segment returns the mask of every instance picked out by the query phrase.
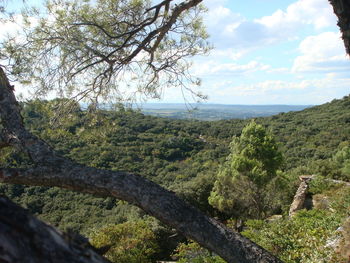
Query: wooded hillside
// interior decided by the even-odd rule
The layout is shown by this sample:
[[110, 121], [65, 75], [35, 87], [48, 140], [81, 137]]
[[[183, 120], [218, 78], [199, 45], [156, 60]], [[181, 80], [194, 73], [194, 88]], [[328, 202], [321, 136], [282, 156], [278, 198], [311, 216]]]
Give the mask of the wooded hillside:
[[[208, 204], [208, 198], [219, 168], [229, 154], [229, 146], [232, 136], [238, 135], [250, 120], [230, 120], [210, 122], [191, 120], [175, 120], [146, 116], [140, 113], [121, 108], [118, 112], [101, 111], [96, 115], [91, 115], [77, 106], [74, 113], [56, 123], [51, 123], [55, 102], [33, 101], [23, 106], [23, 114], [27, 128], [50, 143], [59, 153], [81, 163], [95, 167], [116, 170], [126, 170], [143, 175], [175, 192], [207, 213], [225, 220], [227, 216], [216, 210]], [[283, 213], [290, 202], [298, 183], [298, 176], [302, 174], [318, 174], [330, 178], [349, 180], [349, 174], [344, 168], [344, 164], [335, 162], [334, 156], [350, 142], [350, 97], [348, 97], [298, 112], [284, 113], [266, 118], [258, 118], [255, 122], [260, 123], [274, 135], [284, 156], [283, 170], [285, 181], [288, 186], [278, 209], [270, 213]], [[96, 198], [88, 195], [62, 190], [57, 188], [31, 187], [2, 184], [0, 188], [1, 193], [5, 194], [40, 218], [62, 229], [71, 229], [91, 236], [96, 230], [109, 224], [116, 224], [140, 219], [151, 220], [159, 243], [158, 257], [166, 259], [182, 237], [170, 238], [175, 232], [166, 228], [144, 214], [141, 210], [112, 198]], [[2, 166], [22, 167], [31, 162], [24, 154], [2, 148], [1, 161]]]

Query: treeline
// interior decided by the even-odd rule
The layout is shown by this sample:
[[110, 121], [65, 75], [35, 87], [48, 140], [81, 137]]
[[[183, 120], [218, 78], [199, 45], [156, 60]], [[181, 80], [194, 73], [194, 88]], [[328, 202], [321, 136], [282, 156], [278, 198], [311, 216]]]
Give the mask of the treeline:
[[[87, 110], [81, 110], [78, 104], [69, 102], [70, 113], [63, 118], [57, 118], [58, 100], [52, 101], [33, 101], [23, 104], [23, 116], [27, 127], [35, 134], [49, 143], [61, 154], [83, 164], [105, 169], [130, 171], [146, 177], [170, 189], [205, 212], [237, 227], [238, 217], [234, 218], [228, 213], [218, 210], [209, 204], [208, 200], [218, 173], [231, 151], [229, 146], [233, 136], [239, 137], [250, 120], [224, 120], [220, 121], [176, 120], [144, 115], [140, 112], [120, 107], [117, 111], [99, 111], [93, 114]], [[281, 162], [279, 175], [283, 177], [283, 187], [275, 188], [278, 205], [263, 213], [267, 216], [277, 213], [282, 214], [286, 212], [298, 183], [298, 176], [304, 174], [318, 174], [324, 177], [345, 180], [350, 180], [350, 96], [298, 112], [285, 113], [265, 118], [257, 118], [255, 122], [262, 125], [274, 138], [283, 157]], [[218, 258], [192, 244], [179, 246], [176, 253], [174, 249], [183, 238], [160, 224], [135, 207], [111, 198], [104, 199], [54, 188], [36, 187], [29, 187], [17, 185], [0, 185], [0, 191], [44, 220], [62, 229], [70, 229], [95, 238], [95, 244], [106, 245], [102, 240], [108, 239], [98, 234], [101, 228], [109, 229], [109, 233], [115, 233], [114, 238], [121, 237], [119, 229], [127, 227], [123, 225], [116, 229], [110, 226], [123, 223], [132, 225], [140, 235], [139, 240], [150, 240], [152, 253], [147, 254], [149, 260], [169, 258], [170, 254], [175, 254], [187, 262], [188, 255], [187, 251], [195, 251], [194, 256], [211, 258], [212, 262], [221, 262]], [[0, 161], [1, 166], [23, 167], [31, 165], [30, 160], [25, 154], [7, 148], [1, 150]], [[271, 235], [263, 221], [248, 221], [244, 218], [246, 225]], [[270, 249], [270, 245], [260, 234], [258, 239], [252, 231], [246, 230], [248, 236]], [[319, 193], [331, 190], [326, 186], [319, 186], [315, 192]], [[137, 259], [126, 258], [124, 262], [132, 262]], [[136, 250], [134, 255], [140, 256], [140, 249]], [[340, 214], [337, 220], [339, 226], [341, 219]], [[146, 230], [150, 229], [153, 235]], [[273, 251], [278, 254], [283, 252]]]

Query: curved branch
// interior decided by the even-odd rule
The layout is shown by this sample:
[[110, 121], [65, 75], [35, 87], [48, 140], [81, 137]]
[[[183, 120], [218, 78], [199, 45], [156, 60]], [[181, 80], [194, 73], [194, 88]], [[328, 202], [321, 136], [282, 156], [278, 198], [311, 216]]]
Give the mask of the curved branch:
[[[156, 36], [156, 40], [151, 49], [152, 54], [157, 48], [161, 41], [169, 31], [170, 29], [175, 23], [178, 18], [184, 11], [188, 10], [193, 7], [196, 6], [204, 0], [191, 0], [187, 2], [183, 2], [180, 4], [175, 6], [170, 17], [166, 23], [159, 28], [156, 29], [149, 33], [147, 36], [131, 54], [123, 60], [124, 65], [125, 64], [129, 62], [134, 58], [140, 53], [140, 51], [145, 49], [147, 44], [149, 44]], [[165, 0], [163, 4], [165, 4], [166, 1]]]
[[233, 232], [221, 224], [205, 215], [195, 208], [178, 198], [175, 194], [148, 180], [138, 175], [122, 172], [116, 172], [89, 167], [77, 164], [70, 160], [57, 155], [46, 143], [33, 135], [24, 128], [19, 107], [4, 71], [0, 68], [0, 115], [8, 138], [15, 137], [15, 141], [5, 141], [11, 145], [19, 147], [29, 154], [36, 166], [28, 169], [18, 169], [0, 168], [0, 182], [32, 185], [55, 186], [101, 196], [112, 196], [136, 205], [151, 215], [207, 248], [216, 253], [229, 262], [251, 263], [256, 262], [281, 262], [281, 261], [254, 243], [237, 233]]
[[200, 211], [181, 200], [173, 193], [162, 188], [158, 185], [140, 176], [121, 172], [115, 172], [97, 169], [76, 164], [67, 160], [56, 168], [42, 166], [26, 169], [8, 169], [4, 168], [0, 169], [0, 182], [18, 184], [48, 186], [55, 186], [81, 192], [88, 193], [98, 196], [104, 197], [111, 196], [124, 200], [141, 208], [150, 215], [154, 216], [164, 223], [176, 229], [181, 233], [220, 255], [229, 262], [281, 262], [257, 245], [237, 233], [231, 231], [223, 225], [201, 213]]

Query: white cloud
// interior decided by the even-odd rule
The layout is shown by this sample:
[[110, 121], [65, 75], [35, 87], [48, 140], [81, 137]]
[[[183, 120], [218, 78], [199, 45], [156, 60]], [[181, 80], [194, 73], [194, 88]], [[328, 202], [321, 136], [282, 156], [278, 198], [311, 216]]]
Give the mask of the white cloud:
[[221, 22], [223, 20], [229, 18], [232, 14], [231, 10], [225, 7], [219, 5], [214, 8], [210, 10], [209, 10], [208, 14], [205, 19], [212, 24], [217, 24]]
[[328, 1], [322, 0], [300, 0], [292, 4], [287, 7], [286, 11], [278, 10], [269, 16], [265, 16], [261, 18], [256, 20], [256, 22], [260, 23], [273, 30], [278, 31], [284, 28], [293, 28], [298, 25], [303, 24], [309, 24], [313, 25], [316, 29], [320, 29], [332, 25], [334, 25], [336, 21], [331, 6]]
[[[336, 25], [336, 18], [330, 4], [325, 0], [299, 0], [287, 7], [286, 10], [277, 10], [271, 15], [252, 20], [248, 20], [238, 14], [235, 14], [231, 11], [221, 6], [215, 8], [209, 12], [210, 20], [206, 20], [208, 25], [209, 32], [213, 37], [214, 43], [220, 43], [218, 47], [229, 46], [239, 49], [248, 49], [254, 47], [259, 47], [282, 41], [297, 39], [297, 32], [303, 29], [306, 25], [310, 25], [317, 29], [323, 29], [329, 26]], [[212, 17], [214, 22], [212, 24]]]
[[295, 58], [293, 66], [292, 71], [296, 73], [304, 73], [308, 72], [313, 73], [321, 72], [322, 73], [326, 73], [349, 72], [350, 68], [350, 61], [346, 56], [343, 42], [339, 33], [331, 32], [325, 32], [318, 35], [312, 36], [307, 37], [300, 43], [299, 48], [301, 55]]
[[330, 76], [325, 76], [324, 78], [307, 80], [293, 81], [269, 80], [250, 84], [240, 85], [236, 85], [234, 81], [229, 82], [225, 81], [219, 82], [218, 85], [211, 86], [212, 90], [209, 94], [210, 100], [219, 103], [242, 104], [270, 104], [302, 104], [306, 105], [313, 104], [319, 104], [324, 103], [330, 100], [330, 98], [340, 98], [349, 93], [350, 78], [345, 78], [341, 79]]
[[[15, 37], [18, 39], [22, 39], [24, 36], [20, 34], [23, 33], [23, 28], [25, 24], [25, 20], [21, 14], [17, 14], [19, 15], [14, 15], [12, 19], [0, 20], [0, 42], [8, 37]], [[39, 20], [33, 17], [28, 17], [26, 22], [29, 22], [31, 26], [33, 26], [37, 25], [38, 21]]]
[[210, 8], [214, 8], [218, 6], [222, 6], [227, 2], [229, 1], [227, 0], [205, 0], [204, 2], [206, 7]]
[[215, 49], [210, 52], [210, 56], [213, 58], [220, 59], [229, 59], [235, 61], [236, 61], [246, 54], [247, 52], [247, 50], [239, 50], [231, 48], [226, 48], [222, 49]]
[[209, 7], [209, 12], [204, 18], [204, 22], [207, 28], [209, 34], [216, 48], [228, 48], [226, 44], [227, 40], [227, 37], [224, 32], [235, 26], [239, 26], [239, 25], [244, 19], [240, 14], [234, 13], [228, 8], [227, 8], [222, 5], [226, 1], [220, 1], [214, 5], [212, 0], [205, 4]]
[[254, 60], [249, 62], [245, 64], [229, 63], [222, 63], [212, 60], [210, 61], [206, 61], [205, 63], [201, 62], [197, 63], [194, 63], [192, 70], [193, 74], [197, 76], [204, 77], [209, 78], [207, 77], [212, 77], [220, 75], [220, 76], [235, 75], [243, 75], [254, 72], [259, 71], [264, 71], [269, 70], [272, 68], [269, 66]]
[[272, 74], [279, 73], [290, 73], [290, 69], [286, 67], [283, 67], [279, 68], [270, 68], [266, 71], [269, 73], [274, 73]]
[[13, 35], [17, 33], [17, 32], [21, 30], [22, 17], [20, 16], [15, 16], [14, 21], [8, 21], [10, 20], [2, 21], [0, 19], [0, 38], [1, 40], [5, 38], [9, 35]]

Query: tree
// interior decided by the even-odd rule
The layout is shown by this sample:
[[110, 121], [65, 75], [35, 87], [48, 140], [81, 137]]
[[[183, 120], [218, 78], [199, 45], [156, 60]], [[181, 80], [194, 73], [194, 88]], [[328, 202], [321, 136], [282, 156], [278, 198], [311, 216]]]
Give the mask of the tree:
[[340, 148], [334, 156], [333, 159], [335, 163], [336, 164], [337, 164], [341, 171], [343, 179], [349, 179], [350, 175], [350, 148], [349, 144], [345, 144], [344, 146], [340, 145], [339, 149]]
[[[70, 95], [81, 98], [89, 98], [97, 104], [99, 98], [114, 97], [113, 92], [122, 91], [115, 86], [122, 74], [135, 73], [131, 68], [135, 65], [140, 72], [143, 64], [147, 76], [152, 75], [150, 81], [146, 81], [137, 89], [146, 94], [151, 94], [157, 90], [164, 76], [172, 76], [176, 79], [166, 78], [169, 82], [181, 83], [187, 68], [182, 59], [203, 50], [196, 40], [200, 39], [197, 34], [198, 23], [189, 19], [194, 14], [188, 10], [197, 10], [197, 5], [203, 0], [187, 0], [176, 4], [171, 0], [165, 0], [158, 4], [150, 7], [144, 5], [142, 1], [132, 0], [108, 1], [101, 0], [93, 3], [97, 5], [102, 3], [106, 13], [112, 16], [121, 8], [131, 17], [136, 17], [136, 21], [114, 17], [113, 24], [104, 25], [98, 18], [102, 13], [92, 6], [85, 5], [86, 1], [74, 1], [72, 5], [67, 1], [49, 1], [49, 6], [57, 2], [53, 18], [56, 24], [49, 20], [39, 20], [39, 26], [28, 32], [29, 42], [20, 46], [15, 40], [5, 43], [5, 52], [12, 61], [8, 69], [22, 81], [33, 80], [33, 84], [38, 84], [37, 89], [38, 93], [57, 90], [64, 95]], [[178, 198], [175, 194], [140, 176], [125, 172], [102, 170], [84, 166], [58, 155], [49, 145], [26, 130], [20, 113], [21, 109], [14, 95], [14, 88], [9, 82], [4, 70], [0, 66], [0, 114], [1, 122], [0, 143], [1, 147], [14, 147], [27, 154], [33, 165], [21, 168], [0, 168], [0, 182], [33, 185], [56, 186], [101, 196], [112, 196], [138, 206], [164, 223], [216, 253], [229, 262], [280, 262], [277, 258], [239, 234], [231, 231], [213, 219], [208, 217]], [[95, 43], [101, 35], [106, 37], [104, 46]], [[184, 34], [171, 39], [171, 32], [175, 33], [183, 30]], [[60, 34], [47, 34], [40, 28], [51, 30]], [[66, 14], [76, 14], [80, 21], [76, 20]], [[174, 49], [166, 50], [164, 48], [175, 48], [177, 54], [173, 53]], [[87, 89], [80, 90], [82, 82]], [[89, 13], [90, 7], [97, 13]], [[53, 27], [45, 27], [44, 21]], [[85, 34], [93, 37], [85, 40]], [[176, 69], [180, 69], [180, 74], [178, 78]], [[67, 37], [73, 42], [64, 42]], [[23, 53], [27, 49], [30, 56]], [[163, 50], [159, 55], [155, 50]], [[78, 11], [78, 5], [84, 12]], [[31, 36], [43, 36], [38, 39]], [[91, 17], [84, 17], [87, 12]], [[188, 43], [185, 47], [180, 43]], [[56, 18], [68, 18], [61, 20]], [[27, 73], [32, 72], [33, 76]]]
[[46, 263], [58, 263], [62, 262], [81, 263], [108, 263], [108, 261], [101, 256], [89, 244], [87, 239], [75, 234], [62, 234], [51, 226], [47, 225], [28, 213], [26, 210], [14, 204], [7, 198], [0, 196], [0, 234], [1, 238], [0, 245], [0, 262], [5, 262], [9, 263], [16, 262], [24, 262], [33, 263], [37, 262]]
[[0, 147], [16, 147], [28, 155], [34, 165], [22, 168], [0, 168], [0, 182], [6, 183], [48, 186], [55, 186], [105, 197], [110, 196], [126, 201], [139, 207], [149, 214], [154, 216], [164, 223], [176, 229], [187, 237], [193, 239], [203, 246], [213, 251], [229, 262], [282, 262], [263, 249], [239, 234], [231, 231], [219, 223], [203, 214], [177, 197], [175, 194], [140, 176], [124, 172], [102, 170], [77, 164], [72, 161], [57, 154], [43, 141], [33, 135], [24, 128], [20, 112], [20, 107], [15, 98], [12, 87], [9, 83], [2, 69], [0, 67], [0, 113], [2, 129], [0, 139]]
[[24, 35], [8, 39], [3, 45], [3, 53], [8, 59], [7, 69], [11, 74], [24, 84], [30, 84], [38, 96], [46, 95], [51, 92], [57, 96], [73, 98], [77, 100], [88, 100], [92, 106], [101, 103], [126, 101], [141, 97], [160, 98], [164, 88], [171, 86], [186, 89], [193, 92], [191, 85], [199, 85], [199, 80], [191, 76], [188, 71], [191, 64], [187, 59], [195, 55], [208, 53], [210, 47], [206, 40], [208, 36], [203, 26], [201, 16], [204, 10], [203, 6], [199, 5], [202, 0], [194, 0], [173, 4], [174, 0], [166, 0], [152, 7], [152, 0], [104, 0], [94, 1], [76, 0], [72, 1], [62, 0], [47, 0], [44, 15], [38, 10], [29, 9], [23, 13], [24, 20], [23, 27]]
[[350, 18], [350, 0], [329, 0], [330, 3], [333, 7], [334, 12], [338, 18], [338, 25], [342, 33], [342, 36], [347, 54], [350, 55], [350, 32], [349, 28]]
[[[179, 231], [220, 255], [229, 262], [281, 262], [258, 246], [207, 217], [180, 200], [176, 196], [153, 183], [133, 174], [94, 169], [76, 164], [69, 160], [58, 155], [44, 142], [25, 130], [20, 113], [20, 108], [14, 96], [13, 89], [6, 76], [2, 66], [0, 66], [0, 114], [1, 122], [0, 147], [16, 147], [26, 153], [35, 165], [26, 168], [16, 169], [0, 168], [0, 181], [10, 183], [57, 186], [104, 196], [112, 196], [128, 201], [137, 205]], [[77, 58], [81, 59], [73, 70], [55, 67], [41, 67], [43, 75], [34, 74], [34, 84], [38, 84], [38, 91], [57, 90], [62, 93], [82, 98], [89, 98], [97, 104], [99, 97], [107, 96], [109, 89], [117, 94], [109, 97], [118, 97], [118, 90], [113, 88], [116, 83], [111, 81], [119, 79], [110, 72], [122, 74], [129, 65], [141, 63], [135, 58], [146, 57], [144, 67], [148, 62], [152, 76], [148, 85], [137, 87], [141, 93], [157, 95], [161, 93], [155, 84], [160, 84], [161, 72], [174, 72], [168, 65], [173, 66], [170, 62], [153, 71], [155, 52], [168, 38], [168, 32], [178, 29], [175, 22], [184, 17], [186, 12], [199, 4], [203, 0], [187, 0], [174, 5], [172, 0], [164, 0], [159, 4], [147, 9], [144, 14], [149, 15], [141, 17], [139, 23], [132, 23], [128, 20], [117, 21], [116, 25], [125, 24], [126, 29], [122, 34], [110, 36], [119, 36], [122, 41], [122, 45], [115, 48], [115, 52], [104, 53], [94, 48], [90, 49], [89, 42], [82, 42], [80, 48], [70, 49], [66, 42], [67, 53], [60, 49], [54, 49], [60, 45], [48, 46], [55, 56], [46, 56], [54, 59], [43, 60], [49, 65], [57, 65], [61, 61], [57, 55], [62, 54], [73, 55]], [[25, 83], [27, 79], [22, 74], [33, 68], [41, 70], [28, 62], [42, 63], [38, 58], [41, 53], [35, 58], [26, 57], [14, 41], [9, 41], [5, 46], [7, 51], [5, 54], [1, 52], [0, 56], [5, 55], [13, 61], [8, 69]], [[111, 33], [92, 19], [92, 26], [83, 19], [81, 25], [74, 23], [68, 25], [73, 28], [84, 28], [88, 26], [107, 36]], [[116, 2], [135, 4], [128, 7], [139, 7], [142, 11], [142, 1], [125, 1], [121, 0]], [[64, 41], [60, 35], [53, 36], [46, 39], [42, 37], [41, 41]], [[85, 60], [83, 56], [79, 56], [79, 51], [90, 53], [89, 59], [95, 61], [89, 64], [89, 60]], [[89, 85], [81, 91], [77, 84], [85, 81]], [[63, 75], [62, 79], [57, 78], [59, 71], [64, 70], [68, 75]], [[84, 29], [77, 34], [84, 39], [84, 32], [90, 33], [88, 29]], [[94, 76], [84, 74], [89, 69], [98, 74]], [[144, 34], [139, 38], [134, 38], [135, 34], [140, 32]], [[45, 80], [45, 76], [53, 80], [51, 88], [49, 80]], [[111, 58], [116, 54], [120, 55], [120, 59]], [[348, 13], [348, 5], [342, 5]], [[38, 49], [39, 52], [47, 52], [47, 50]], [[186, 69], [186, 64], [178, 69]], [[64, 5], [60, 5], [60, 10], [64, 9]], [[336, 3], [346, 3], [342, 0]], [[134, 29], [128, 31], [128, 26]], [[115, 12], [114, 6], [110, 11]], [[176, 78], [175, 81], [185, 80]], [[86, 68], [82, 65], [91, 65]], [[175, 53], [171, 58], [177, 57]], [[72, 39], [74, 44], [77, 39]], [[180, 61], [175, 59], [175, 64]], [[28, 75], [28, 80], [33, 76]]]
[[263, 126], [252, 121], [244, 128], [240, 137], [234, 137], [230, 145], [231, 152], [226, 161], [219, 171], [218, 175], [209, 199], [209, 203], [221, 211], [236, 217], [248, 216], [261, 218], [265, 215], [271, 204], [269, 189], [272, 185], [277, 175], [277, 170], [282, 163], [282, 156], [278, 149], [277, 145], [271, 135], [267, 133]]

